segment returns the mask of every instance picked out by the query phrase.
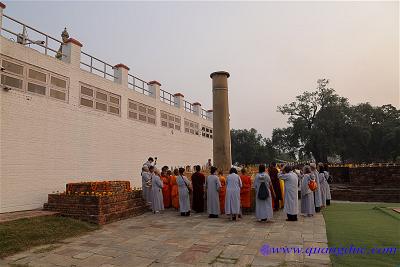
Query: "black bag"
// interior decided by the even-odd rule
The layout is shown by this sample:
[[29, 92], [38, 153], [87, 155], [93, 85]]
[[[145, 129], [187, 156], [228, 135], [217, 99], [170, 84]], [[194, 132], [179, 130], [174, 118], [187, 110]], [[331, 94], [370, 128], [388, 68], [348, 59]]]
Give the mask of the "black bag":
[[269, 197], [269, 193], [268, 189], [266, 185], [266, 181], [262, 181], [259, 187], [257, 197], [261, 200], [265, 200]]

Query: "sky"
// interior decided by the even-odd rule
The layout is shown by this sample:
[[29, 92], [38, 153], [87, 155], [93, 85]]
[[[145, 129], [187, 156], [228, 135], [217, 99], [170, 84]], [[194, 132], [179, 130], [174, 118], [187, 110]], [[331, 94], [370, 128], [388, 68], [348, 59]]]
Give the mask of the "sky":
[[161, 88], [172, 93], [181, 92], [189, 102], [200, 102], [205, 109], [212, 109], [212, 91], [210, 73], [220, 70], [228, 71], [231, 75], [229, 79], [229, 97], [231, 129], [255, 128], [266, 137], [270, 137], [274, 128], [287, 127], [287, 117], [277, 112], [277, 106], [292, 102], [295, 96], [306, 90], [315, 90], [318, 78], [329, 78], [331, 87], [340, 95], [348, 98], [352, 104], [368, 102], [374, 105], [392, 104], [400, 109], [399, 68], [399, 2], [327, 2], [323, 1], [303, 2], [125, 2], [98, 1], [78, 2], [3, 1], [7, 6], [4, 13], [59, 39], [63, 28], [67, 27], [70, 36], [84, 44], [82, 50], [113, 65], [123, 63], [131, 68], [131, 73], [147, 81], [156, 80], [162, 84]]

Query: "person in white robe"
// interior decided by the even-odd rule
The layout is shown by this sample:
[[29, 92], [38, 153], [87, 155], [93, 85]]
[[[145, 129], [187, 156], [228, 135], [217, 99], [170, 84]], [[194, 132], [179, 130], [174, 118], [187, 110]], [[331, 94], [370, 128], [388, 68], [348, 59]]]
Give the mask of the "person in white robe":
[[301, 188], [301, 213], [305, 214], [307, 216], [313, 216], [315, 212], [314, 196], [313, 192], [309, 187], [309, 185], [308, 185], [310, 181], [314, 180], [312, 175], [311, 174], [311, 170], [310, 166], [306, 165], [304, 168], [303, 172], [304, 174], [302, 179]]
[[321, 163], [319, 163], [318, 166], [318, 177], [320, 186], [321, 198], [321, 208], [325, 207], [326, 205], [326, 195], [327, 181], [325, 177], [324, 168], [323, 164]]
[[150, 180], [151, 175], [147, 166], [143, 166], [141, 175], [142, 177], [142, 196], [146, 203], [150, 203], [151, 201], [151, 178]]
[[[149, 157], [147, 162], [146, 162], [142, 165], [145, 166], [149, 168], [151, 167], [149, 166], [155, 166], [156, 164], [156, 163], [152, 157]], [[157, 158], [156, 159], [157, 161]]]
[[321, 190], [319, 181], [317, 168], [315, 163], [311, 163], [310, 165], [311, 169], [311, 174], [315, 180], [317, 184], [317, 188], [314, 192], [315, 211], [318, 213], [320, 211], [322, 203], [321, 198]]
[[325, 164], [324, 165], [324, 171], [325, 177], [327, 181], [326, 186], [326, 205], [328, 206], [330, 205], [331, 195], [330, 186], [328, 180], [329, 182], [329, 179], [330, 175], [328, 169], [329, 171], [329, 167], [327, 163]]
[[179, 201], [179, 207], [181, 215], [182, 216], [190, 216], [190, 209], [191, 211], [190, 204], [190, 197], [189, 190], [191, 187], [191, 183], [188, 178], [184, 176], [185, 169], [183, 168], [179, 168], [179, 174], [176, 179], [177, 185], [178, 185]]
[[[259, 173], [256, 174], [253, 187], [255, 188], [255, 214], [256, 218], [260, 221], [267, 221], [273, 219], [273, 214], [272, 199], [275, 198], [275, 194], [270, 177], [265, 171], [266, 167], [262, 163], [259, 167]], [[262, 183], [265, 183], [268, 193], [268, 197], [264, 200], [258, 198], [259, 189]]]
[[160, 173], [157, 169], [152, 176], [151, 182], [152, 184], [152, 209], [153, 213], [157, 213], [160, 211], [164, 210], [163, 197], [162, 191], [163, 185], [163, 183], [160, 177]]
[[238, 216], [241, 212], [240, 211], [240, 190], [242, 186], [242, 183], [240, 178], [237, 172], [236, 168], [230, 168], [230, 174], [227, 176], [226, 183], [225, 208], [225, 214], [230, 215], [231, 220], [236, 220]]
[[207, 211], [209, 215], [209, 218], [218, 218], [220, 211], [219, 193], [221, 186], [221, 184], [219, 178], [216, 174], [217, 168], [213, 166], [212, 165], [210, 174], [211, 173], [207, 178], [205, 182], [205, 186], [207, 194]]
[[286, 165], [283, 170], [284, 171], [279, 174], [278, 173], [278, 178], [284, 181], [284, 197], [285, 195], [284, 204], [284, 210], [287, 214], [288, 219], [286, 220], [289, 221], [297, 221], [298, 207], [298, 177], [292, 170], [290, 166]]

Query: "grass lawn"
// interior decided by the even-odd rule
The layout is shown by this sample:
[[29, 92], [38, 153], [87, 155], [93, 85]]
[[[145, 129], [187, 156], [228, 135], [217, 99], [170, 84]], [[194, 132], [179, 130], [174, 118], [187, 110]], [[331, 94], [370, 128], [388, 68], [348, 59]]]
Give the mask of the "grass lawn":
[[23, 219], [2, 223], [0, 225], [0, 259], [18, 252], [26, 250], [34, 246], [56, 243], [56, 242], [66, 238], [83, 234], [89, 231], [96, 230], [100, 226], [60, 216], [43, 216], [33, 218]]
[[334, 266], [400, 266], [400, 215], [392, 211], [388, 207], [400, 207], [400, 203], [394, 204], [387, 203], [373, 204], [341, 203], [333, 203], [328, 208], [323, 211], [326, 224], [328, 241], [329, 247], [347, 247], [351, 245], [358, 247], [365, 247], [368, 249], [376, 247], [393, 247], [397, 248], [395, 255], [379, 255], [375, 254], [363, 255], [358, 254], [352, 255], [336, 256], [331, 254], [331, 260]]

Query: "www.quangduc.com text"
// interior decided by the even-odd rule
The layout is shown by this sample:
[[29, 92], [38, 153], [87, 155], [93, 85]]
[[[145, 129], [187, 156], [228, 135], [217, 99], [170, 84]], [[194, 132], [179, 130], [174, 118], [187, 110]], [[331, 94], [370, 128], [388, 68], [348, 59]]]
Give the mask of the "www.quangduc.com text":
[[299, 247], [272, 247], [265, 243], [260, 249], [260, 253], [265, 256], [281, 253], [288, 254], [292, 253], [295, 254], [304, 254], [310, 256], [316, 254], [332, 254], [337, 256], [352, 255], [371, 255], [375, 254], [388, 255], [396, 255], [397, 251], [397, 247], [376, 247], [372, 248], [362, 247], [358, 247], [351, 245], [348, 247], [309, 247], [305, 248]]

